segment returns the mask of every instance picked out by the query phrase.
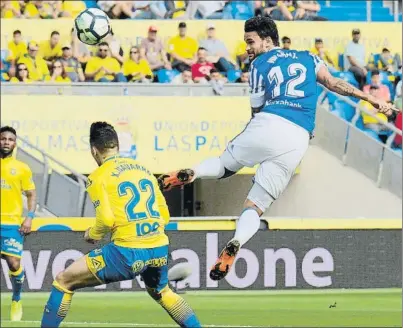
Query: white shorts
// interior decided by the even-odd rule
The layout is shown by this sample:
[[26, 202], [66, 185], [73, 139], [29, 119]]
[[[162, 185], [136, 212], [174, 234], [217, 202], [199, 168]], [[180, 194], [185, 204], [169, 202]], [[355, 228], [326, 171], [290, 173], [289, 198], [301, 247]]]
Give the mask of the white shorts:
[[274, 200], [276, 200], [285, 189], [308, 148], [310, 137], [309, 133], [303, 128], [279, 116], [266, 113], [257, 113], [242, 132], [232, 140], [229, 143], [226, 149], [220, 159], [226, 169], [236, 172], [245, 166], [250, 167], [260, 164], [257, 169], [254, 179], [254, 184], [247, 198], [256, 204], [262, 211], [266, 210]]

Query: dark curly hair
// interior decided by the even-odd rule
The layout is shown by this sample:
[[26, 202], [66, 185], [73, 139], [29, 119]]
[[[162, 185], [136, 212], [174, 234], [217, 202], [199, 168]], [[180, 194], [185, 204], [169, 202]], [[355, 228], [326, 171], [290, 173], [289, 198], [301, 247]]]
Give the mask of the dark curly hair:
[[100, 152], [104, 152], [109, 149], [119, 148], [118, 136], [113, 126], [106, 122], [93, 122], [90, 128], [90, 146], [94, 147], [100, 151]]
[[279, 36], [277, 27], [275, 22], [271, 18], [267, 17], [257, 16], [258, 17], [253, 17], [249, 19], [245, 22], [244, 28], [244, 32], [251, 32], [255, 31], [261, 39], [267, 39], [269, 36], [275, 46], [279, 46]]
[[0, 128], [0, 134], [4, 132], [9, 132], [15, 135], [16, 136], [17, 136], [17, 132], [16, 131], [13, 127], [8, 126], [4, 126]]

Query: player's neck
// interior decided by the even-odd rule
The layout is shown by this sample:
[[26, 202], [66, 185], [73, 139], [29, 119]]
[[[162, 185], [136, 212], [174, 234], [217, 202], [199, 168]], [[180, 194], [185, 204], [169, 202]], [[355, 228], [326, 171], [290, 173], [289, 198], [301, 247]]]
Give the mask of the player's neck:
[[12, 157], [12, 152], [7, 154], [1, 153], [0, 151], [0, 158], [3, 159], [7, 159]]
[[115, 151], [110, 151], [108, 152], [107, 152], [103, 154], [102, 155], [102, 164], [109, 160], [110, 159], [115, 157], [119, 155], [119, 153]]

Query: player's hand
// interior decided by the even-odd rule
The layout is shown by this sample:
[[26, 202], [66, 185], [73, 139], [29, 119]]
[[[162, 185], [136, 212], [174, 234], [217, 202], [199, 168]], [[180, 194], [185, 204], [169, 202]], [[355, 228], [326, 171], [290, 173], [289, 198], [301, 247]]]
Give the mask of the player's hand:
[[88, 228], [85, 232], [84, 237], [85, 241], [91, 244], [95, 244], [95, 240], [91, 238], [90, 239], [89, 232], [91, 228]]
[[26, 217], [21, 226], [19, 229], [20, 234], [25, 236], [30, 234], [31, 232], [32, 222], [32, 218]]
[[393, 106], [395, 105], [386, 102], [386, 101], [379, 99], [373, 99], [372, 102], [373, 106], [377, 109], [379, 113], [383, 113], [388, 116], [392, 115], [392, 112], [398, 110]]

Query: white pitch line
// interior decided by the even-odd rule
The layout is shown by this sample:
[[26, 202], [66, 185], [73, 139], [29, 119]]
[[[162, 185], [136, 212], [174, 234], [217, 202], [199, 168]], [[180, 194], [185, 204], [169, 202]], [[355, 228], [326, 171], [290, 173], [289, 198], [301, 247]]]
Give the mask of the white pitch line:
[[[62, 325], [95, 325], [93, 326], [100, 325], [111, 325], [115, 327], [178, 327], [178, 325], [168, 324], [156, 324], [134, 323], [125, 323], [103, 322], [63, 322]], [[239, 326], [233, 325], [222, 325], [206, 324], [208, 325], [203, 324], [203, 327], [220, 328], [227, 328], [231, 327], [238, 328], [258, 328], [264, 326], [237, 325]], [[30, 321], [22, 320], [21, 323], [25, 323], [40, 324], [42, 321]], [[11, 323], [11, 320], [1, 320], [0, 323]]]

